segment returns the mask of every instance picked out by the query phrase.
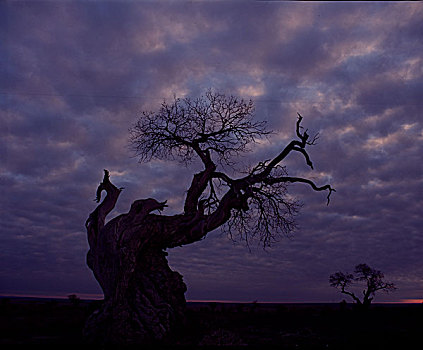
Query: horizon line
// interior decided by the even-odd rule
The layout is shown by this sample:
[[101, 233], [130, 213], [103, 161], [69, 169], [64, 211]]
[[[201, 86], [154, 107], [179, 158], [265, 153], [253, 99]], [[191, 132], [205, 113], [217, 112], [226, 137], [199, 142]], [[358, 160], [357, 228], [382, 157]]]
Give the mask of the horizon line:
[[[336, 304], [342, 301], [269, 301], [251, 300], [247, 301], [237, 300], [203, 299], [187, 299], [186, 303], [211, 303], [234, 304], [251, 304], [255, 303], [262, 304], [329, 304]], [[0, 293], [0, 298], [5, 298], [9, 297], [14, 298], [29, 298], [52, 299], [68, 299], [69, 295], [75, 295], [83, 300], [103, 300], [104, 298], [103, 294], [81, 293], [69, 293], [57, 295], [53, 295], [24, 293]], [[397, 301], [388, 301], [374, 302], [371, 304], [416, 304], [423, 303], [423, 298], [405, 298]]]

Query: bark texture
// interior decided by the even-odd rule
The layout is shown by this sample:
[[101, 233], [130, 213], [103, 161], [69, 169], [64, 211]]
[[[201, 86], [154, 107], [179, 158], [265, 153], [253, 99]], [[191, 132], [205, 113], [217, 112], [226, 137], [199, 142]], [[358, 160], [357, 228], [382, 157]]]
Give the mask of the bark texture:
[[150, 213], [155, 210], [164, 208], [165, 203], [160, 203], [153, 199], [138, 200], [133, 203], [129, 212], [113, 219], [105, 225], [105, 218], [114, 207], [121, 191], [110, 182], [108, 172], [105, 170], [105, 176], [97, 191], [97, 200], [100, 200], [101, 191], [105, 190], [107, 194], [104, 200], [90, 215], [86, 223], [90, 249], [87, 255], [87, 264], [92, 270], [104, 293], [104, 302], [101, 308], [93, 313], [87, 320], [83, 333], [90, 342], [110, 344], [150, 343], [163, 339], [178, 324], [183, 322], [185, 307], [185, 295], [186, 287], [180, 274], [171, 270], [168, 265], [165, 249], [166, 236], [171, 233], [171, 226], [178, 217], [171, 219]]

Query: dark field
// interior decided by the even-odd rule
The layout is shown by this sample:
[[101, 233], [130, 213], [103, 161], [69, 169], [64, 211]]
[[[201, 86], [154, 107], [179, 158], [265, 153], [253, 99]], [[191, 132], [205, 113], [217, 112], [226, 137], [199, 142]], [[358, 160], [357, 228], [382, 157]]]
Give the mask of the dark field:
[[[192, 346], [203, 345], [252, 345], [256, 346], [277, 345], [280, 349], [323, 348], [379, 348], [396, 346], [402, 348], [420, 343], [423, 335], [422, 326], [423, 304], [375, 304], [366, 313], [355, 310], [350, 305], [330, 304], [264, 304], [256, 303], [244, 304], [200, 303], [188, 303], [187, 321], [177, 334], [167, 341], [168, 345]], [[100, 301], [49, 299], [3, 298], [0, 301], [0, 344], [35, 344], [52, 345], [59, 344], [70, 345], [85, 344], [81, 333], [86, 317], [99, 306]]]

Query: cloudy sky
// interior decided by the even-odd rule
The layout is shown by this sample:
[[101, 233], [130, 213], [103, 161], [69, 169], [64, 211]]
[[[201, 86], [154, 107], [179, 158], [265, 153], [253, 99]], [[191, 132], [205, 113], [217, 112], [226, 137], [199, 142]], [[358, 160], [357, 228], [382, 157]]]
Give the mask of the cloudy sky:
[[290, 156], [286, 163], [290, 175], [307, 176], [319, 184], [330, 182], [337, 191], [326, 207], [326, 195], [299, 184], [290, 186], [290, 193], [305, 203], [298, 218], [299, 229], [266, 251], [253, 245], [250, 252], [242, 242], [234, 243], [218, 232], [212, 232], [201, 242], [168, 251], [171, 267], [183, 275], [188, 288], [187, 300], [220, 300], [302, 302], [339, 302], [343, 297], [328, 284], [328, 275], [339, 270], [351, 272], [356, 264], [364, 262], [385, 273], [386, 279], [397, 284], [396, 293], [378, 295], [376, 301], [394, 301], [423, 298], [423, 172], [422, 165], [423, 143], [423, 4], [407, 2], [312, 3], [243, 1], [150, 1], [9, 1], [0, 3], [0, 221], [0, 293], [4, 295], [98, 295], [102, 292], [84, 260], [88, 249], [84, 221], [96, 205], [93, 199], [104, 168], [110, 169], [114, 184], [126, 187], [112, 216], [126, 212], [133, 200], [150, 197], [168, 201], [170, 205], [164, 214], [178, 213], [194, 170], [172, 162], [138, 163], [128, 149], [128, 130], [143, 110], [156, 110], [164, 99], [200, 95], [209, 89], [255, 101], [257, 120], [265, 120], [276, 133], [270, 141], [238, 161], [240, 165], [271, 158], [295, 136], [296, 111], [304, 116], [303, 126], [321, 135], [318, 144], [308, 149], [316, 170], [310, 171], [300, 154]]

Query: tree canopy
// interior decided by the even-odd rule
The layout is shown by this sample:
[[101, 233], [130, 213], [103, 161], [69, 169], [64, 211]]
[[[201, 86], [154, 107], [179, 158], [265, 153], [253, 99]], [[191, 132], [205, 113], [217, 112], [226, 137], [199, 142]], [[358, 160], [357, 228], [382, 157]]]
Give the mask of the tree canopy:
[[[371, 268], [366, 263], [362, 263], [355, 266], [354, 274], [350, 273], [337, 272], [329, 276], [329, 282], [331, 286], [340, 289], [341, 293], [348, 295], [359, 305], [368, 306], [372, 301], [377, 291], [381, 290], [387, 293], [396, 290], [395, 283], [384, 281], [384, 275], [381, 271]], [[351, 290], [351, 288], [355, 282], [364, 282], [365, 288], [362, 292], [363, 295], [362, 300]]]
[[184, 203], [184, 214], [202, 215], [208, 218], [208, 230], [220, 227], [233, 238], [236, 233], [247, 242], [256, 236], [264, 246], [269, 246], [281, 234], [287, 234], [296, 228], [294, 219], [300, 206], [298, 201], [287, 195], [287, 187], [289, 183], [306, 183], [315, 191], [328, 191], [327, 201], [328, 205], [331, 193], [335, 191], [330, 185], [318, 186], [312, 181], [305, 178], [288, 176], [287, 168], [280, 163], [293, 151], [303, 156], [307, 165], [313, 170], [313, 164], [306, 150], [306, 146], [316, 144], [318, 134], [311, 138], [301, 125], [302, 117], [299, 113], [295, 131], [298, 139], [293, 140], [272, 159], [259, 162], [240, 177], [234, 177], [224, 170], [230, 168], [232, 172], [239, 156], [251, 150], [252, 145], [262, 138], [272, 134], [264, 121], [255, 121], [253, 102], [209, 91], [205, 95], [196, 99], [186, 98], [175, 98], [172, 103], [163, 102], [158, 112], [144, 112], [130, 130], [130, 146], [141, 162], [147, 162], [153, 159], [179, 160], [188, 166], [196, 157], [203, 163], [204, 170], [194, 175]]

